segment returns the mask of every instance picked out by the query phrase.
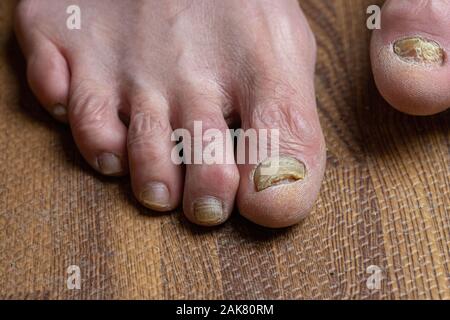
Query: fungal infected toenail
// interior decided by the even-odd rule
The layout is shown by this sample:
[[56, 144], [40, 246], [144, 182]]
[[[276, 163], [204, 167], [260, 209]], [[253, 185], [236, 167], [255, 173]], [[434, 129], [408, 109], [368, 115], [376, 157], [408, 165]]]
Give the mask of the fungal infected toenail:
[[193, 210], [196, 221], [201, 225], [210, 226], [216, 225], [222, 222], [225, 216], [224, 207], [224, 203], [215, 197], [211, 197], [207, 196], [209, 197], [204, 197], [196, 200], [193, 205]]
[[277, 185], [295, 182], [304, 179], [306, 174], [305, 164], [292, 157], [283, 156], [278, 158], [270, 158], [260, 163], [257, 167], [254, 173], [254, 181], [257, 192], [262, 191], [270, 187]]
[[100, 172], [104, 174], [105, 175], [116, 175], [122, 173], [123, 169], [122, 167], [122, 163], [120, 159], [117, 155], [110, 153], [102, 153], [97, 159], [97, 166]]
[[444, 64], [445, 53], [441, 46], [435, 41], [431, 40], [419, 36], [415, 36], [398, 40], [394, 43], [393, 48], [395, 54], [405, 61], [410, 62], [425, 64]]
[[166, 210], [170, 206], [169, 202], [170, 198], [169, 191], [166, 185], [162, 183], [156, 182], [150, 182], [143, 190], [140, 195], [140, 199], [143, 204], [147, 207], [153, 210], [160, 211]]

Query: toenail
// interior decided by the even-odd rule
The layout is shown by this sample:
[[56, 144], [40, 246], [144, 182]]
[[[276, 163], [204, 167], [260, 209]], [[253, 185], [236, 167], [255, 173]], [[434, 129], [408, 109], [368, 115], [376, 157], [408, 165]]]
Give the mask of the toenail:
[[66, 117], [67, 113], [67, 110], [65, 106], [61, 104], [56, 104], [53, 108], [53, 115], [59, 118]]
[[119, 157], [111, 153], [103, 153], [97, 158], [97, 162], [99, 171], [105, 175], [114, 175], [119, 174], [124, 171], [123, 170], [121, 161]]
[[428, 64], [443, 64], [445, 55], [444, 51], [438, 43], [432, 40], [429, 40], [419, 36], [410, 37], [398, 40], [394, 44], [394, 53], [404, 60], [411, 62], [421, 63]]
[[169, 202], [170, 197], [169, 195], [169, 191], [166, 185], [162, 183], [157, 182], [153, 182], [146, 185], [145, 189], [141, 192], [140, 197], [140, 201], [147, 207], [154, 210], [159, 211], [163, 210], [168, 209], [170, 205]]
[[225, 216], [224, 211], [224, 206], [223, 202], [218, 199], [214, 197], [202, 197], [204, 198], [197, 199], [194, 203], [193, 207], [194, 215], [196, 220], [199, 224], [207, 226], [211, 226], [219, 224], [223, 221]]
[[292, 157], [283, 156], [279, 158], [270, 158], [260, 163], [254, 171], [254, 181], [257, 192], [262, 191], [270, 187], [277, 185], [295, 182], [301, 180], [303, 180], [306, 174], [305, 164]]

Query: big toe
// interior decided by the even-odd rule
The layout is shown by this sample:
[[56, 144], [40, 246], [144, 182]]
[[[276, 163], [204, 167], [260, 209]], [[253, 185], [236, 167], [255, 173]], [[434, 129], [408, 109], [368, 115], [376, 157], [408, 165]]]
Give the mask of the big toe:
[[25, 55], [27, 62], [27, 76], [30, 87], [44, 108], [48, 110], [50, 114], [58, 120], [65, 122], [67, 121], [67, 107], [70, 83], [70, 74], [68, 65], [66, 60], [57, 46], [53, 43], [43, 36], [36, 32], [36, 23], [30, 14], [30, 9], [27, 3], [21, 2], [16, 9], [15, 25], [17, 37]]
[[373, 72], [376, 84], [381, 94], [392, 106], [400, 111], [414, 115], [432, 115], [443, 111], [450, 107], [450, 91], [448, 86], [450, 75], [447, 53], [450, 48], [450, 3], [443, 1], [423, 1], [389, 0], [382, 9], [382, 28], [373, 32], [371, 47], [371, 56]]
[[[311, 94], [296, 95], [279, 99], [264, 97], [251, 108], [248, 114], [242, 115], [244, 126], [247, 134], [249, 129], [255, 129], [258, 137], [258, 150], [249, 150], [248, 155], [250, 159], [253, 153], [258, 160], [256, 164], [239, 164], [240, 176], [241, 177], [237, 200], [241, 214], [257, 224], [272, 228], [280, 228], [290, 226], [297, 223], [308, 215], [312, 208], [318, 195], [323, 177], [325, 166], [325, 145], [316, 110], [312, 85], [304, 88], [306, 92], [310, 91]], [[242, 162], [237, 158], [238, 163]], [[262, 138], [267, 135], [267, 139]]]

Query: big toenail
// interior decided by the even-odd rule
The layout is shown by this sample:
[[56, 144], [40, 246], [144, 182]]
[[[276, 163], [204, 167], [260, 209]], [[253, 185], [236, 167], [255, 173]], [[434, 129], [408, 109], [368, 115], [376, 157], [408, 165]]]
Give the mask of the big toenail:
[[159, 211], [167, 209], [170, 206], [169, 201], [170, 197], [169, 195], [169, 191], [166, 185], [162, 183], [156, 182], [152, 182], [147, 185], [140, 195], [140, 201], [147, 207], [153, 210]]
[[66, 107], [64, 105], [60, 104], [56, 104], [53, 108], [53, 115], [59, 118], [61, 118], [66, 117], [67, 113]]
[[98, 168], [100, 172], [106, 175], [115, 175], [121, 173], [123, 170], [121, 161], [119, 157], [111, 153], [103, 153], [97, 158]]
[[303, 180], [306, 174], [305, 164], [292, 157], [283, 156], [278, 158], [269, 158], [259, 164], [254, 173], [254, 181], [257, 192], [262, 191], [270, 187], [277, 185], [295, 182], [301, 180]]
[[429, 40], [419, 36], [410, 37], [398, 40], [394, 44], [394, 53], [404, 60], [409, 62], [413, 62], [427, 64], [443, 64], [445, 56], [445, 52], [438, 43], [432, 40]]
[[222, 222], [225, 216], [224, 211], [224, 206], [223, 202], [216, 198], [212, 197], [205, 197], [198, 199], [194, 202], [193, 207], [194, 215], [197, 222], [202, 225], [209, 226], [216, 225]]

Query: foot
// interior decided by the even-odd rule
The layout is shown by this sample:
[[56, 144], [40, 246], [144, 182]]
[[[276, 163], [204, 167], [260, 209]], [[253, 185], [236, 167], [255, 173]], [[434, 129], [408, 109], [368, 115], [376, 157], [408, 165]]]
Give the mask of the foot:
[[[66, 27], [68, 0], [22, 0], [17, 8], [16, 31], [27, 60], [29, 85], [40, 101], [55, 118], [69, 123], [76, 143], [85, 159], [93, 168], [106, 175], [130, 174], [135, 195], [143, 205], [157, 211], [170, 211], [182, 203], [187, 219], [201, 225], [218, 225], [228, 218], [236, 201], [242, 215], [259, 224], [270, 227], [285, 227], [296, 223], [310, 211], [318, 194], [325, 166], [325, 145], [317, 114], [313, 81], [315, 58], [315, 41], [304, 16], [295, 0], [265, 1], [258, 0], [198, 1], [160, 1], [142, 0], [100, 1], [78, 0], [81, 11], [81, 30], [70, 30]], [[184, 168], [173, 161], [171, 154], [176, 143], [170, 138], [174, 129], [183, 128], [194, 134], [194, 121], [201, 121], [203, 130], [217, 129], [224, 133], [230, 124], [240, 124], [243, 129], [279, 129], [280, 136], [278, 168], [268, 176], [262, 174], [258, 163], [188, 164]], [[259, 158], [258, 162], [267, 163], [267, 159]], [[206, 138], [202, 144], [209, 145]]]
[[450, 50], [450, 2], [445, 0], [388, 0], [382, 10], [382, 28], [373, 33], [371, 48], [372, 63], [375, 80], [380, 92], [389, 103], [397, 109], [408, 114], [419, 115], [432, 115], [443, 111], [450, 107], [450, 68], [448, 58]]

